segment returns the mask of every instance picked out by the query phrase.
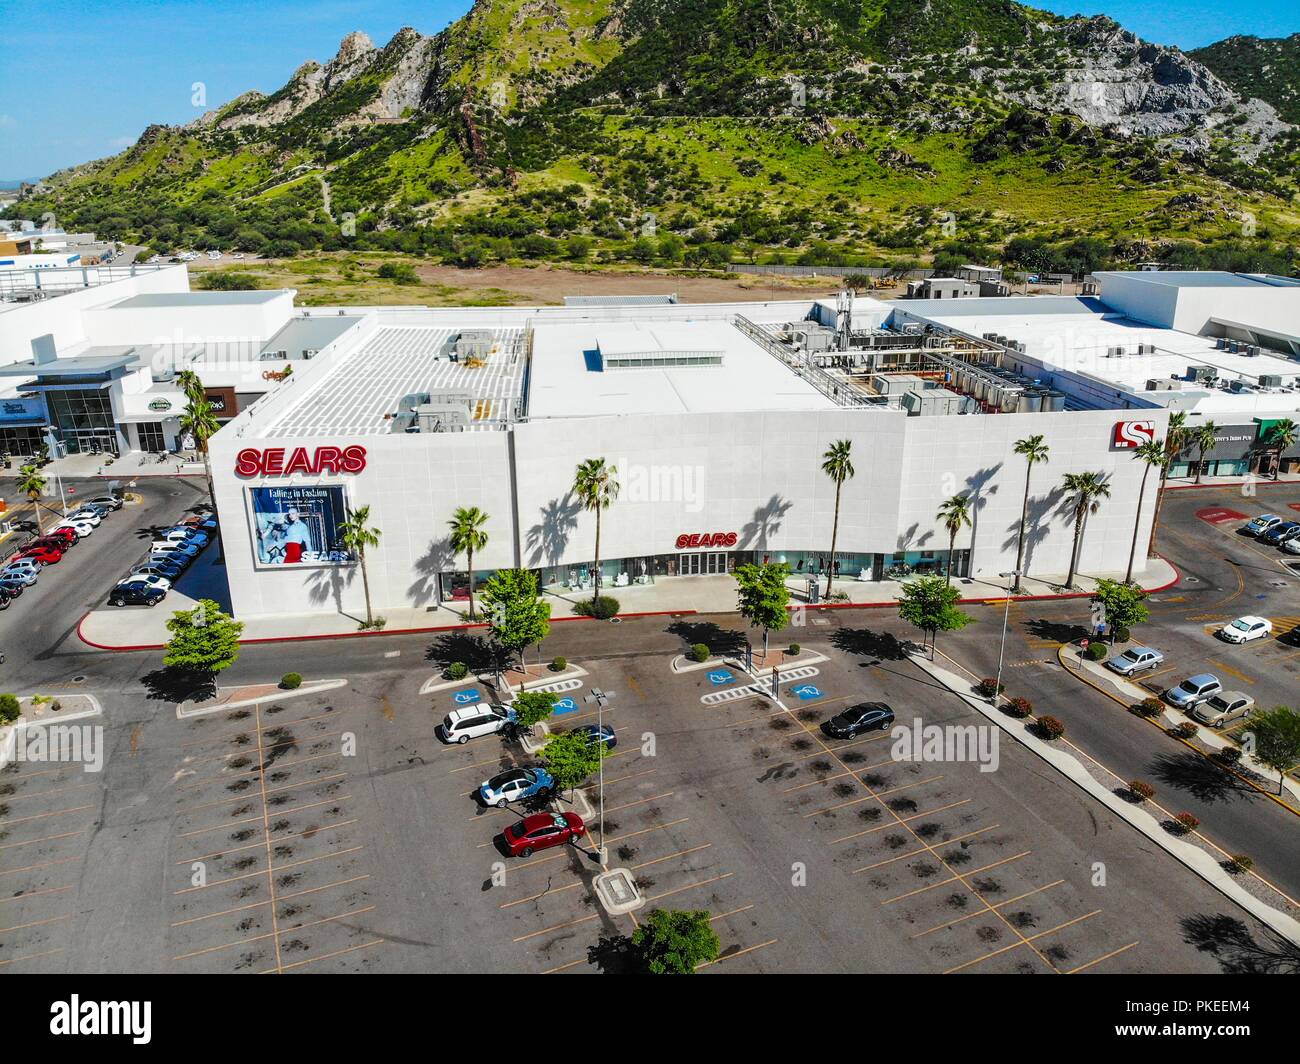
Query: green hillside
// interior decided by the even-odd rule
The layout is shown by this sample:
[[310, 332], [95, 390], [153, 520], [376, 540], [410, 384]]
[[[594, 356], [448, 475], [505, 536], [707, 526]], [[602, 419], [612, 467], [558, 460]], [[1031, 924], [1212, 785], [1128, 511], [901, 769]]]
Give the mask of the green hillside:
[[1194, 58], [1204, 64], [1241, 94], [1261, 99], [1273, 105], [1284, 119], [1292, 123], [1300, 123], [1300, 32], [1287, 38], [1263, 39], [1251, 36], [1235, 36], [1189, 53]]
[[[354, 34], [328, 64], [306, 63], [274, 95], [246, 94], [187, 127], [152, 127], [122, 155], [60, 172], [9, 213], [20, 217], [50, 209], [67, 226], [148, 245], [162, 254], [212, 247], [282, 257], [309, 250], [395, 250], [457, 265], [536, 260], [721, 267], [735, 261], [898, 266], [984, 257], [1030, 268], [1083, 268], [1156, 256], [1191, 265], [1293, 271], [1300, 256], [1296, 131], [1257, 113], [1181, 52], [1143, 44], [1106, 19], [1062, 19], [1004, 0], [484, 0], [435, 38], [404, 30], [381, 48]], [[1099, 111], [1076, 90], [1103, 80], [1121, 83]]]

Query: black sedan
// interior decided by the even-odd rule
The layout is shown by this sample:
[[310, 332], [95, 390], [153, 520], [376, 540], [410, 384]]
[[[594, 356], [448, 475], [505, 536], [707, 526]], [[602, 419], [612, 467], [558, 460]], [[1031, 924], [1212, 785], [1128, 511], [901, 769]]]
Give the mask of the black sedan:
[[142, 584], [125, 583], [117, 586], [113, 589], [108, 598], [109, 604], [119, 607], [134, 605], [154, 606], [165, 597], [166, 592], [161, 589]]
[[827, 735], [834, 738], [850, 738], [871, 730], [887, 730], [893, 723], [896, 717], [893, 711], [887, 704], [880, 702], [864, 702], [847, 708], [821, 725], [821, 730]]

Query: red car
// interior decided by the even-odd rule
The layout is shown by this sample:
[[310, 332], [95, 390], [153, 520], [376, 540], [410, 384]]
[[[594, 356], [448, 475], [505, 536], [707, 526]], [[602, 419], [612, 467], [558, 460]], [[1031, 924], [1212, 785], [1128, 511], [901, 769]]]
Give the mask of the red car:
[[57, 528], [48, 531], [33, 541], [31, 545], [42, 545], [49, 541], [53, 541], [69, 546], [77, 542], [77, 535], [73, 530], [66, 528], [61, 529]]
[[47, 535], [32, 541], [25, 546], [23, 550], [29, 550], [37, 548], [43, 548], [55, 550], [62, 554], [68, 549], [69, 545], [68, 541], [59, 536]]
[[575, 843], [587, 833], [583, 821], [575, 812], [562, 813], [540, 813], [531, 815], [505, 829], [502, 835], [510, 856], [529, 857], [534, 851], [568, 843]]
[[59, 549], [46, 546], [34, 546], [17, 553], [14, 558], [28, 558], [46, 564], [56, 563], [62, 558], [62, 553]]

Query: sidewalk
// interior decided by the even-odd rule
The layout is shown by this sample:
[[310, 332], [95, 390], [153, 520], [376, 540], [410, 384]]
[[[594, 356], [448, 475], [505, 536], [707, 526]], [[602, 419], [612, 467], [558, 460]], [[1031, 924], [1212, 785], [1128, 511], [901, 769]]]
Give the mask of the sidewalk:
[[[204, 476], [205, 472], [203, 461], [191, 455], [179, 456], [169, 453], [161, 464], [156, 453], [132, 452], [113, 460], [111, 455], [71, 454], [66, 457], [52, 460], [41, 468], [42, 474], [48, 478], [60, 477], [66, 479], [101, 477], [105, 479], [127, 481], [138, 477], [157, 476]], [[6, 472], [15, 476], [22, 459], [15, 456], [13, 469]]]
[[[241, 642], [251, 643], [431, 632], [470, 626], [465, 617], [468, 601], [406, 608], [375, 607], [388, 623], [381, 632], [360, 632], [358, 626], [364, 618], [361, 613], [282, 614], [247, 619]], [[665, 579], [655, 584], [602, 589], [620, 602], [620, 617], [736, 612], [736, 584], [730, 575]], [[156, 609], [95, 609], [83, 617], [77, 630], [82, 641], [98, 649], [119, 650], [159, 649], [169, 640], [165, 622], [176, 610], [193, 608], [194, 601], [175, 590]], [[896, 605], [905, 581], [862, 582], [849, 579], [835, 584], [833, 590], [846, 592], [848, 602], [820, 603], [807, 609], [890, 608]], [[1059, 583], [1060, 575], [1024, 579], [1024, 592], [1016, 601], [1088, 596], [1096, 585], [1094, 577], [1078, 576], [1079, 591], [1066, 591]], [[1006, 586], [983, 580], [956, 578], [953, 583], [966, 603], [1005, 602]], [[1161, 591], [1178, 581], [1177, 569], [1163, 559], [1152, 558], [1146, 572], [1139, 574], [1139, 582], [1148, 591]], [[552, 622], [587, 621], [574, 608], [588, 596], [584, 593], [545, 594], [552, 607]], [[805, 581], [801, 578], [789, 580], [795, 607], [804, 603]], [[204, 594], [223, 603], [230, 601], [223, 588], [205, 587]]]
[[1179, 477], [1169, 477], [1164, 484], [1171, 490], [1179, 490], [1193, 488], [1217, 488], [1230, 486], [1235, 487], [1249, 484], [1256, 488], [1264, 488], [1274, 486], [1295, 486], [1300, 483], [1300, 472], [1281, 473], [1277, 482], [1270, 477], [1250, 476], [1204, 476], [1198, 484], [1195, 476]]

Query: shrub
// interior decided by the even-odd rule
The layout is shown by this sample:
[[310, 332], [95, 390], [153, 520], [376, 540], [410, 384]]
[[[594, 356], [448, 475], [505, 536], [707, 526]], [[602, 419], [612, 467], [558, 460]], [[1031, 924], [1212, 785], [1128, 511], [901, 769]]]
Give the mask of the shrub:
[[1116, 642], [1128, 642], [1131, 638], [1131, 633], [1129, 629], [1124, 627], [1116, 628], [1115, 635]]
[[290, 672], [281, 677], [279, 686], [283, 689], [290, 690], [296, 689], [302, 685], [303, 677], [298, 672]]
[[1154, 697], [1149, 697], [1131, 707], [1133, 712], [1145, 718], [1154, 718], [1163, 712], [1163, 706], [1159, 699]]
[[792, 656], [797, 656], [801, 650], [800, 644], [796, 643], [791, 643], [787, 650], [787, 653]]
[[1016, 697], [1009, 700], [1004, 709], [1011, 716], [1023, 719], [1029, 716], [1032, 711], [1032, 704], [1026, 699], [1022, 697]]
[[604, 620], [615, 616], [619, 611], [619, 601], [611, 596], [602, 595], [593, 600], [584, 599], [574, 606], [574, 612], [580, 615]]
[[1149, 784], [1141, 780], [1133, 780], [1128, 783], [1129, 791], [1133, 798], [1140, 801], [1145, 801], [1151, 799], [1155, 794], [1155, 789]]
[[460, 680], [465, 678], [468, 673], [468, 668], [466, 664], [462, 662], [453, 662], [448, 665], [444, 671], [444, 676], [449, 680]]
[[1182, 721], [1170, 730], [1172, 734], [1181, 739], [1185, 740], [1189, 740], [1195, 737], [1198, 733], [1198, 728], [1192, 721]]
[[1086, 652], [1088, 658], [1093, 661], [1100, 661], [1108, 656], [1109, 652], [1107, 646], [1103, 643], [1094, 641], [1090, 643]]
[[20, 714], [20, 705], [17, 696], [9, 693], [0, 694], [0, 724], [7, 724], [17, 719]]
[[1049, 740], [1054, 740], [1064, 735], [1066, 729], [1064, 723], [1052, 716], [1044, 716], [1039, 718], [1037, 723], [1039, 732], [1042, 737]]
[[1183, 812], [1176, 815], [1174, 819], [1180, 834], [1184, 834], [1192, 832], [1199, 826], [1200, 822], [1199, 818], [1189, 812]]
[[1238, 874], [1248, 872], [1253, 868], [1253, 860], [1250, 856], [1243, 854], [1234, 854], [1225, 864], [1226, 869], [1233, 874]]
[[1215, 752], [1213, 756], [1219, 762], [1228, 766], [1234, 766], [1238, 764], [1242, 756], [1241, 748], [1235, 747], [1225, 747]]
[[691, 649], [691, 657], [697, 662], [705, 662], [710, 656], [711, 652], [709, 646], [703, 643], [695, 643]]
[[994, 677], [985, 677], [980, 680], [976, 687], [977, 692], [985, 697], [991, 697], [995, 694], [1002, 694], [1005, 690], [1005, 684], [998, 682]]
[[563, 672], [567, 667], [567, 659], [562, 656], [557, 656], [550, 661], [549, 669], [554, 672]]

